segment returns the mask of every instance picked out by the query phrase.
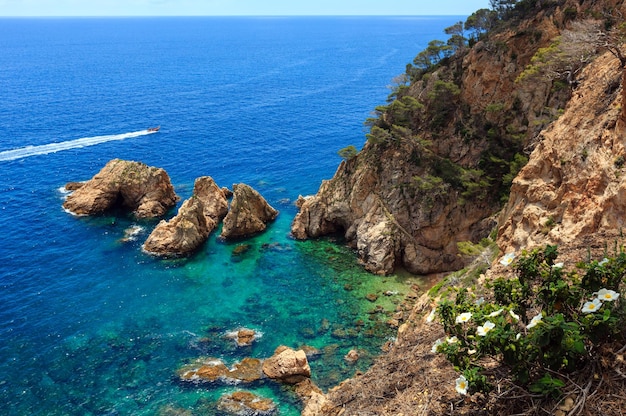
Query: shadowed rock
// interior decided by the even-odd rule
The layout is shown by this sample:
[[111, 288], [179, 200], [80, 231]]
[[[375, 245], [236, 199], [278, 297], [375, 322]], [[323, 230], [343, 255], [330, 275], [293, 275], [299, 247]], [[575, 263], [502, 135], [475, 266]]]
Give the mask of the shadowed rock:
[[[121, 208], [134, 213], [137, 218], [152, 218], [164, 215], [179, 199], [175, 192], [168, 175], [163, 169], [148, 166], [139, 162], [114, 159], [107, 163], [103, 169], [90, 180], [79, 187], [64, 202], [63, 207], [74, 214], [81, 215], [98, 215], [115, 208]], [[76, 188], [73, 183], [69, 183], [65, 189]]]
[[233, 199], [228, 213], [224, 219], [224, 223], [220, 237], [226, 239], [240, 238], [256, 234], [265, 230], [268, 222], [273, 221], [278, 214], [278, 211], [271, 207], [263, 197], [259, 193], [249, 186], [245, 184], [235, 184], [233, 187]]

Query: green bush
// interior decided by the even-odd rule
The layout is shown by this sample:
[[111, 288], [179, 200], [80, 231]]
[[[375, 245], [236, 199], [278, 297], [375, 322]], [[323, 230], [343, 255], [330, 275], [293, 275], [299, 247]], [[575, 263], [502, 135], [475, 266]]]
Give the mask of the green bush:
[[355, 146], [351, 145], [341, 149], [337, 152], [339, 156], [343, 159], [347, 161], [352, 159], [353, 158], [357, 155], [358, 151]]
[[490, 301], [474, 301], [466, 289], [459, 290], [455, 299], [441, 301], [430, 316], [440, 319], [447, 336], [445, 341], [439, 340], [432, 350], [443, 353], [462, 375], [457, 380], [457, 391], [463, 394], [488, 391], [491, 387], [487, 381], [482, 363], [486, 357], [497, 362], [508, 371], [513, 382], [537, 394], [558, 397], [567, 375], [593, 360], [602, 345], [624, 335], [626, 305], [622, 300], [623, 285], [626, 274], [626, 254], [622, 251], [614, 258], [579, 263], [569, 272], [562, 263], [554, 263], [558, 255], [557, 246], [549, 246], [523, 253], [515, 263], [513, 254], [508, 254], [500, 261], [504, 265], [515, 269], [516, 279], [497, 278], [487, 286], [491, 290]]

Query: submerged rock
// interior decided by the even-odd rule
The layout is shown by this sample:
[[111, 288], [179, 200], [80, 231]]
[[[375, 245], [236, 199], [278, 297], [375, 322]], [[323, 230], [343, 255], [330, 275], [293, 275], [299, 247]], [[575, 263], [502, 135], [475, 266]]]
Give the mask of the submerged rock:
[[[69, 195], [63, 204], [64, 208], [77, 215], [98, 215], [115, 208], [121, 208], [133, 213], [138, 218], [152, 218], [162, 216], [179, 201], [168, 176], [164, 169], [148, 166], [139, 162], [114, 159], [107, 163], [100, 172]], [[72, 183], [67, 183], [66, 189], [75, 188]]]
[[265, 230], [269, 222], [274, 220], [278, 214], [278, 211], [271, 207], [263, 197], [259, 193], [249, 186], [245, 184], [235, 184], [233, 187], [233, 197], [229, 211], [224, 219], [221, 237], [225, 239], [238, 238], [244, 237], [256, 234]]
[[277, 408], [274, 402], [270, 399], [261, 397], [246, 391], [239, 391], [221, 396], [217, 404], [217, 407], [219, 411], [229, 415], [242, 416], [268, 416], [277, 414]]
[[181, 381], [200, 383], [222, 382], [230, 384], [240, 382], [249, 383], [261, 379], [263, 375], [262, 368], [262, 361], [258, 359], [248, 357], [228, 368], [222, 360], [214, 358], [201, 358], [179, 369], [177, 373]]
[[144, 227], [137, 225], [132, 225], [124, 230], [124, 237], [119, 241], [124, 243], [136, 240], [138, 235], [142, 233], [144, 231]]
[[228, 374], [229, 370], [221, 360], [214, 358], [202, 358], [184, 366], [178, 370], [178, 375], [181, 381], [202, 382], [213, 382], [222, 378], [226, 374]]
[[164, 256], [177, 256], [190, 254], [206, 241], [221, 219], [227, 214], [227, 200], [222, 189], [217, 186], [211, 177], [206, 176], [196, 179], [192, 197], [186, 200], [180, 208], [176, 216], [169, 221], [161, 221], [152, 232], [144, 244], [143, 249], [152, 254]]
[[278, 380], [286, 383], [293, 384], [298, 383], [311, 376], [311, 370], [305, 352], [301, 350], [296, 351], [290, 348], [284, 346], [280, 346], [276, 350], [273, 356], [265, 360], [263, 364], [263, 372], [268, 378]]
[[352, 364], [359, 360], [360, 356], [359, 352], [356, 349], [352, 349], [344, 356], [344, 360], [348, 363]]

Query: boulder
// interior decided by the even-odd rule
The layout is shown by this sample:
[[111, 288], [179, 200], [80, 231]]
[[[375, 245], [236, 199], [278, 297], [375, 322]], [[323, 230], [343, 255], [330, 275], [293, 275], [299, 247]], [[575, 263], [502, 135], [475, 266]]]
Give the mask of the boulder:
[[144, 243], [143, 248], [148, 253], [165, 257], [186, 255], [195, 251], [201, 244], [205, 242], [209, 235], [216, 225], [212, 220], [207, 220], [203, 213], [203, 206], [199, 199], [192, 197], [184, 202], [180, 208], [177, 215], [169, 221], [162, 220], [155, 228]]
[[356, 349], [352, 349], [344, 356], [344, 360], [348, 363], [352, 364], [359, 360], [360, 356], [359, 352]]
[[267, 359], [263, 363], [263, 373], [269, 378], [291, 384], [296, 384], [310, 377], [311, 373], [310, 367], [304, 350], [296, 350], [283, 346], [279, 346], [276, 350], [273, 356]]
[[327, 407], [335, 407], [326, 398], [322, 391], [310, 379], [306, 379], [297, 384], [295, 389], [296, 393], [303, 403], [304, 407], [301, 412], [301, 416], [318, 416], [324, 414], [324, 410], [327, 410]]
[[212, 178], [207, 176], [196, 179], [192, 197], [184, 201], [176, 216], [169, 221], [162, 221], [157, 225], [144, 244], [143, 249], [149, 253], [162, 256], [178, 256], [190, 254], [206, 241], [221, 219], [226, 215], [228, 204], [223, 191], [215, 183]]
[[259, 193], [249, 186], [245, 184], [235, 184], [233, 187], [233, 197], [229, 211], [224, 220], [222, 232], [220, 237], [226, 239], [231, 239], [244, 237], [256, 234], [265, 230], [268, 222], [273, 221], [279, 213], [273, 208], [267, 202]]
[[238, 391], [230, 394], [226, 394], [220, 397], [217, 404], [217, 409], [223, 414], [239, 416], [247, 416], [251, 415], [260, 416], [265, 416], [274, 415], [278, 413], [275, 403], [270, 399], [261, 397], [246, 391]]
[[[168, 175], [163, 169], [149, 166], [139, 162], [114, 159], [107, 163], [102, 170], [68, 196], [63, 205], [65, 209], [77, 215], [98, 215], [115, 208], [121, 208], [133, 213], [138, 218], [152, 218], [161, 216], [174, 206], [179, 199], [175, 192]], [[65, 189], [76, 188], [73, 184], [69, 183]]]
[[256, 338], [260, 336], [254, 330], [246, 328], [241, 328], [234, 331], [227, 332], [225, 336], [227, 339], [231, 339], [235, 341], [238, 347], [250, 346]]
[[262, 378], [263, 373], [262, 370], [262, 361], [256, 358], [246, 357], [241, 361], [233, 365], [226, 376], [227, 379], [230, 379], [236, 382], [244, 382], [248, 383], [256, 381]]
[[181, 381], [202, 382], [213, 382], [223, 378], [230, 371], [221, 360], [213, 358], [201, 358], [187, 365], [178, 370], [178, 375]]

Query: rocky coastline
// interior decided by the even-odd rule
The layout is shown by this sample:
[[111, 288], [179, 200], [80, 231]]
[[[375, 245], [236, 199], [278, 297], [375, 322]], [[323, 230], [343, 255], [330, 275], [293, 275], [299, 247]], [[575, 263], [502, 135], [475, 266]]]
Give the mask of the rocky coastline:
[[[559, 77], [542, 71], [544, 63], [553, 72], [561, 63], [548, 55], [565, 35], [570, 42], [622, 22], [626, 7], [623, 1], [579, 2], [570, 0], [551, 2], [517, 2], [530, 8], [512, 7], [510, 19], [489, 35], [403, 89], [381, 113], [374, 126], [386, 130], [370, 140], [358, 154], [342, 163], [334, 177], [323, 183], [316, 195], [300, 199], [300, 210], [291, 228], [295, 236], [302, 239], [340, 232], [355, 247], [368, 270], [385, 275], [397, 264], [421, 272], [461, 270], [439, 283], [450, 290], [447, 295], [422, 295], [413, 305], [410, 316], [400, 325], [394, 345], [364, 374], [346, 380], [306, 407], [303, 413], [321, 416], [443, 414], [476, 415], [507, 414], [573, 414], [571, 403], [576, 402], [578, 414], [620, 415], [624, 399], [606, 403], [600, 395], [593, 400], [578, 393], [553, 399], [538, 396], [529, 400], [520, 388], [506, 397], [506, 379], [499, 392], [461, 396], [453, 383], [458, 374], [444, 355], [435, 353], [432, 346], [446, 334], [440, 324], [432, 324], [427, 317], [437, 302], [462, 290], [476, 291], [485, 282], [499, 277], [512, 278], [514, 271], [497, 262], [505, 252], [515, 255], [549, 244], [558, 246], [560, 264], [573, 265], [585, 259], [599, 259], [623, 249], [623, 232], [626, 204], [624, 199], [626, 146], [626, 102], [624, 36], [604, 33], [605, 44], [594, 44], [592, 54], [576, 69], [575, 82], [566, 77], [568, 68]], [[514, 139], [506, 145], [517, 146], [519, 156], [510, 154], [510, 170], [502, 175], [504, 196], [499, 202], [480, 192], [470, 196], [471, 184], [461, 180], [469, 169], [481, 166], [475, 157], [506, 135]], [[450, 109], [447, 121], [435, 127], [423, 118], [425, 108], [436, 105], [425, 100], [411, 116], [420, 122], [411, 126], [412, 143], [398, 126], [386, 121], [400, 118], [411, 98], [434, 97], [443, 80], [457, 85], [452, 98], [460, 105]], [[608, 384], [607, 394], [624, 391], [624, 384], [614, 364], [605, 366], [588, 385]], [[455, 168], [461, 181], [427, 161], [426, 157]], [[464, 241], [474, 248], [489, 235], [487, 243], [470, 255], [461, 251]], [[502, 160], [489, 151], [494, 176]], [[495, 195], [497, 189], [477, 175], [474, 179]], [[438, 247], [429, 242], [428, 235], [441, 237]], [[519, 170], [513, 168], [517, 162], [526, 159]], [[449, 69], [458, 71], [450, 78]], [[610, 358], [615, 352], [603, 351]]]
[[[575, 262], [583, 255], [600, 257], [610, 242], [622, 242], [626, 203], [626, 143], [626, 98], [624, 62], [601, 46], [577, 73], [576, 84], [543, 76], [524, 80], [522, 76], [542, 48], [547, 48], [578, 19], [611, 11], [626, 16], [626, 5], [621, 1], [584, 2], [565, 0], [556, 2], [533, 2], [534, 8], [524, 9], [509, 26], [503, 26], [425, 72], [396, 90], [391, 104], [380, 110], [364, 149], [343, 161], [332, 179], [323, 182], [315, 195], [299, 198], [291, 230], [293, 237], [301, 240], [339, 233], [357, 253], [365, 268], [376, 275], [388, 275], [400, 266], [415, 274], [448, 273], [466, 268], [469, 272], [455, 275], [455, 284], [480, 286], [487, 278], [511, 274], [495, 260], [502, 254], [531, 249], [547, 243], [560, 246], [560, 260]], [[497, 396], [460, 399], [452, 382], [455, 372], [450, 363], [432, 351], [432, 344], [443, 335], [442, 327], [430, 324], [426, 316], [438, 299], [426, 294], [414, 297], [395, 322], [398, 337], [385, 346], [385, 352], [366, 373], [347, 380], [324, 393], [310, 381], [311, 372], [305, 351], [280, 346], [269, 359], [248, 358], [230, 366], [212, 357], [202, 357], [181, 368], [177, 374], [182, 383], [252, 382], [265, 378], [292, 385], [304, 402], [303, 416], [446, 414], [498, 414]], [[160, 222], [143, 246], [147, 252], [165, 256], [189, 254], [205, 241], [219, 220], [225, 221], [221, 238], [237, 239], [260, 232], [279, 214], [254, 190], [243, 184], [235, 185], [228, 213], [224, 209], [227, 194], [208, 177], [197, 180], [193, 196], [183, 203], [174, 219]], [[120, 205], [140, 217], [164, 214], [178, 197], [167, 192], [169, 179], [153, 189], [139, 188], [135, 181], [123, 182], [137, 194], [119, 190], [120, 179], [104, 180], [108, 171], [129, 171], [113, 165], [76, 190], [63, 206], [75, 214], [99, 213]], [[237, 397], [223, 397], [222, 409], [243, 409], [250, 414], [273, 414], [272, 404], [242, 393]], [[243, 328], [234, 338], [238, 346], [250, 345], [255, 335]], [[476, 247], [486, 240], [493, 244], [467, 256], [460, 247], [465, 243]], [[152, 170], [131, 177], [151, 178], [163, 174]], [[357, 349], [345, 356], [347, 364], [359, 358]], [[163, 200], [146, 199], [154, 194], [165, 195]], [[249, 403], [262, 403], [256, 410]]]

